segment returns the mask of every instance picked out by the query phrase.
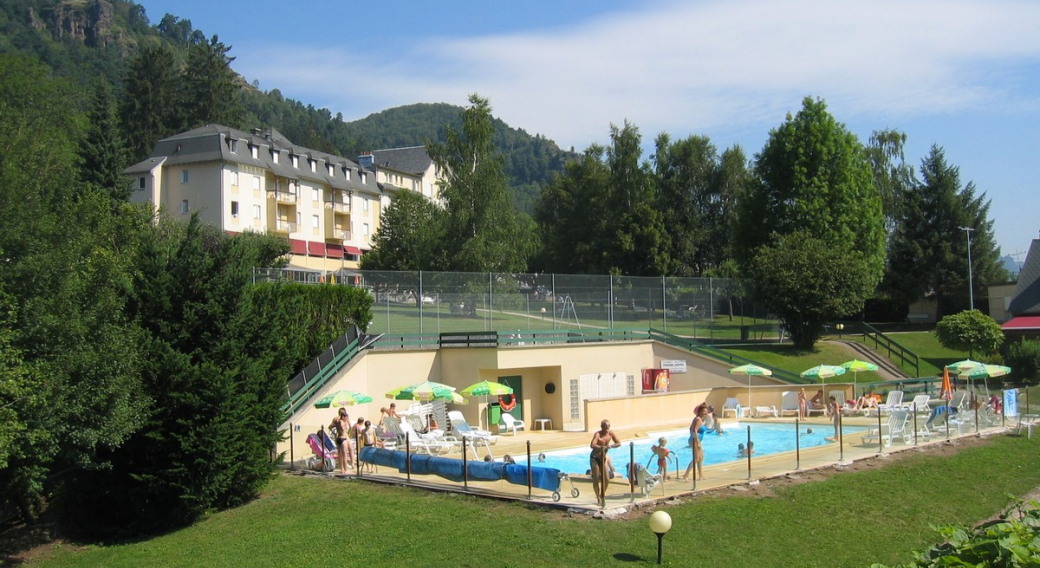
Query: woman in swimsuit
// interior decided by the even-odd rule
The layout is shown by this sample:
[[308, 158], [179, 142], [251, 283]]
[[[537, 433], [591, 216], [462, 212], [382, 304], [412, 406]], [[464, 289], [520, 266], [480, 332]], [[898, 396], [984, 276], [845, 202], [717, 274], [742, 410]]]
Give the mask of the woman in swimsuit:
[[617, 448], [621, 446], [619, 439], [610, 428], [609, 420], [603, 420], [599, 431], [595, 432], [590, 443], [591, 452], [590, 457], [590, 471], [592, 479], [594, 492], [596, 494], [598, 503], [601, 507], [605, 506], [605, 496], [608, 479], [607, 453], [610, 448]]
[[350, 428], [350, 422], [346, 409], [341, 407], [337, 415], [332, 421], [329, 427], [330, 431], [336, 436], [337, 450], [337, 462], [340, 473], [347, 473], [347, 467], [348, 457], [352, 455], [352, 450], [348, 435], [348, 431]]
[[704, 479], [703, 470], [703, 456], [702, 440], [707, 429], [704, 425], [704, 418], [707, 413], [707, 406], [702, 404], [695, 409], [695, 416], [690, 426], [690, 436], [688, 441], [693, 452], [693, 457], [690, 464], [684, 474], [682, 479], [687, 480], [692, 470], [698, 479]]

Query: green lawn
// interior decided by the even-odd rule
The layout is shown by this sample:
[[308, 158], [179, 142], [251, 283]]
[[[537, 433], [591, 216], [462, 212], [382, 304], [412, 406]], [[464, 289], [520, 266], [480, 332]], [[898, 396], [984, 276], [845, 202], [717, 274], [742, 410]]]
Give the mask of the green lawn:
[[[653, 566], [656, 561], [656, 541], [643, 516], [629, 520], [605, 521], [506, 502], [362, 482], [281, 475], [273, 480], [261, 498], [238, 509], [215, 514], [191, 527], [144, 541], [112, 546], [60, 546], [31, 564], [39, 567], [262, 566], [407, 566], [442, 567], [529, 566]], [[998, 435], [956, 454], [912, 453], [905, 458], [878, 461], [879, 467], [838, 474], [823, 481], [776, 487], [767, 499], [726, 491], [664, 506], [673, 518], [673, 528], [664, 540], [665, 566], [828, 566], [869, 566], [873, 561], [894, 564], [911, 560], [911, 550], [926, 548], [938, 539], [928, 525], [943, 522], [969, 523], [989, 517], [1007, 504], [1006, 494], [1022, 495], [1040, 485], [1040, 440]]]

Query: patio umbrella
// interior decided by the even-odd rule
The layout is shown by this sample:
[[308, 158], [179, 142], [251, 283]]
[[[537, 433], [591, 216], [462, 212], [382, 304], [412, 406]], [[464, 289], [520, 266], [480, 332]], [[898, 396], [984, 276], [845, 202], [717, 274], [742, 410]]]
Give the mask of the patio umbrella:
[[[1003, 365], [983, 364], [958, 373], [958, 377], [967, 380], [982, 379], [1007, 375], [1011, 372], [1011, 368]], [[986, 393], [989, 394], [987, 383], [986, 388]]]
[[943, 375], [939, 399], [947, 401], [947, 404], [953, 399], [953, 391], [950, 379], [949, 370], [948, 368], [944, 368]]
[[729, 369], [729, 374], [745, 374], [748, 378], [748, 384], [749, 394], [748, 405], [749, 413], [753, 408], [751, 398], [751, 375], [769, 376], [772, 375], [772, 370], [752, 364], [746, 364]]
[[985, 365], [980, 362], [969, 359], [949, 364], [945, 368], [952, 372], [959, 373], [978, 367]]
[[355, 391], [345, 390], [341, 390], [329, 394], [319, 399], [315, 404], [315, 408], [323, 408], [351, 406], [357, 404], [369, 403], [373, 401], [372, 397]]
[[879, 367], [875, 364], [859, 360], [853, 359], [854, 360], [847, 361], [841, 364], [843, 368], [854, 373], [854, 388], [858, 381], [858, 372], [863, 371], [877, 371]]
[[442, 400], [455, 403], [464, 404], [465, 400], [462, 396], [455, 392], [455, 388], [439, 383], [428, 381], [396, 389], [386, 393], [387, 398], [398, 400], [414, 400], [423, 402], [427, 402], [435, 400]]
[[[469, 397], [474, 396], [484, 396], [486, 405], [490, 396], [500, 396], [508, 394], [513, 394], [513, 389], [507, 385], [487, 380], [471, 385], [460, 391], [462, 395]], [[487, 406], [487, 427], [490, 428], [490, 406]]]
[[843, 366], [827, 365], [821, 364], [800, 373], [800, 376], [807, 378], [819, 378], [822, 385], [823, 379], [845, 374], [846, 370]]

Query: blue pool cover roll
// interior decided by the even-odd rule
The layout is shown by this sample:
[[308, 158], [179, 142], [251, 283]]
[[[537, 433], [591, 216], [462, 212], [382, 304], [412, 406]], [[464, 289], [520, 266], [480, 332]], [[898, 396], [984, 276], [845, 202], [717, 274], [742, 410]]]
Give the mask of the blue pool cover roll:
[[[528, 466], [495, 462], [472, 461], [467, 463], [467, 476], [469, 480], [480, 481], [497, 481], [503, 479], [512, 484], [526, 486], [528, 482]], [[416, 475], [436, 475], [457, 482], [462, 482], [463, 462], [459, 459], [413, 454], [411, 458], [411, 474]], [[371, 447], [363, 447], [360, 454], [360, 461], [395, 468], [402, 473], [407, 473], [407, 454], [403, 452]], [[531, 471], [533, 487], [555, 492], [559, 487], [560, 469], [532, 466]]]

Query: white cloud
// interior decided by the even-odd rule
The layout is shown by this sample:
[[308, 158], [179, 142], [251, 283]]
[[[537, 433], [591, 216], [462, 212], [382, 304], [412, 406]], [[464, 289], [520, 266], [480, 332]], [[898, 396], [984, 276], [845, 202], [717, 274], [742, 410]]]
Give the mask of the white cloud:
[[1036, 109], [1036, 86], [1033, 77], [1004, 78], [1040, 60], [1040, 3], [1029, 1], [984, 2], [925, 0], [861, 2], [793, 0], [783, 1], [758, 0], [747, 2], [718, 1], [653, 4], [643, 13], [604, 16], [576, 27], [531, 33], [431, 39], [392, 51], [311, 48], [285, 45], [239, 45], [236, 68], [248, 78], [281, 88], [285, 93], [354, 118], [401, 104], [444, 101], [462, 105], [472, 91], [489, 97], [497, 115], [509, 123], [577, 147], [605, 139], [609, 124], [631, 119], [648, 137], [661, 131], [709, 133], [761, 124], [763, 132], [782, 121], [785, 112], [797, 110], [801, 96], [822, 96], [842, 121], [866, 114], [884, 119], [1003, 105]]

